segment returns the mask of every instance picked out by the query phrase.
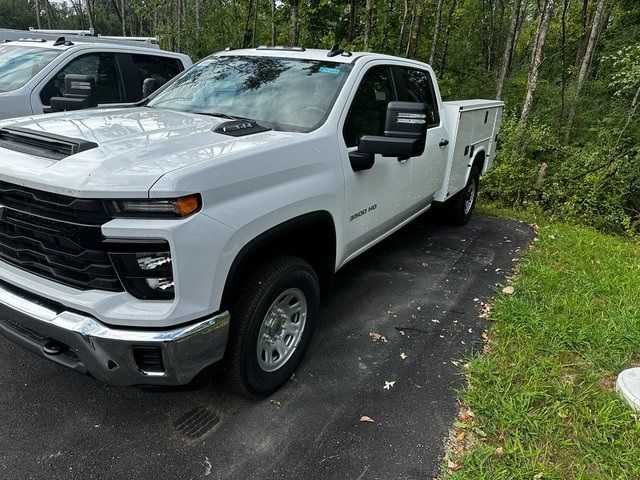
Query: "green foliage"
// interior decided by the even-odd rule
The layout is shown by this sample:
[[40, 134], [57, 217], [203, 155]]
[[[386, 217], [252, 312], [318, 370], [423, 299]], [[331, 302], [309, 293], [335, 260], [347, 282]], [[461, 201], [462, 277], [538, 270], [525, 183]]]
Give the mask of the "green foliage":
[[472, 359], [468, 371], [470, 384], [462, 393], [463, 402], [476, 414], [471, 427], [481, 430], [486, 436], [476, 435], [476, 446], [470, 453], [454, 460], [462, 467], [448, 477], [452, 479], [603, 479], [640, 478], [640, 424], [634, 414], [612, 389], [616, 376], [621, 370], [638, 363], [640, 308], [637, 301], [640, 296], [640, 245], [601, 234], [589, 228], [572, 226], [529, 217], [539, 223], [539, 240], [522, 261], [520, 273], [514, 282], [515, 294], [499, 296], [491, 311], [490, 351], [484, 356]]

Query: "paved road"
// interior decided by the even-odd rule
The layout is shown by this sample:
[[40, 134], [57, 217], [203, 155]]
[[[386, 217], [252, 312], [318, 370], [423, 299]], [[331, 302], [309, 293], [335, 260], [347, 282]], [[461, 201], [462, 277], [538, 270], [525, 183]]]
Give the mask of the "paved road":
[[[211, 383], [192, 390], [162, 392], [110, 387], [41, 359], [0, 337], [0, 479], [200, 479], [430, 479], [437, 473], [444, 441], [457, 410], [455, 391], [462, 383], [459, 369], [450, 362], [480, 348], [484, 322], [478, 315], [480, 301], [488, 300], [533, 236], [530, 227], [513, 221], [476, 216], [465, 229], [450, 228], [428, 216], [415, 221], [343, 269], [337, 276], [333, 293], [322, 309], [320, 325], [308, 354], [292, 380], [270, 400], [254, 403], [231, 396], [218, 374]], [[368, 333], [379, 332], [387, 341], [373, 342]], [[361, 415], [370, 416], [376, 423], [359, 423]], [[396, 382], [388, 391], [383, 388], [385, 381]]]

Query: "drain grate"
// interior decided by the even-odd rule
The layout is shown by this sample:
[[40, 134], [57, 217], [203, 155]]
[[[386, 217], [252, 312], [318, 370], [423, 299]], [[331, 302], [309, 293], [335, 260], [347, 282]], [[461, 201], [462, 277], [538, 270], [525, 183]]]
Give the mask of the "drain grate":
[[191, 410], [174, 423], [174, 426], [180, 434], [190, 440], [194, 440], [202, 437], [214, 428], [220, 421], [219, 417], [212, 411], [204, 407], [199, 407]]

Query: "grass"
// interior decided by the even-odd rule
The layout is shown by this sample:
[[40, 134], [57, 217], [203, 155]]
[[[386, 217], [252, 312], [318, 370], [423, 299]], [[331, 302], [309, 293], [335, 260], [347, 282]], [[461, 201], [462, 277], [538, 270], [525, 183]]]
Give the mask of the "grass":
[[590, 228], [546, 221], [536, 218], [520, 218], [539, 225], [537, 241], [521, 262], [519, 274], [513, 279], [514, 295], [498, 294], [491, 308], [488, 349], [484, 355], [471, 359], [467, 367], [468, 387], [461, 392], [461, 402], [471, 410], [455, 423], [458, 441], [452, 448], [444, 469], [448, 479], [640, 479], [640, 421], [614, 390], [616, 375], [626, 367], [640, 365], [640, 244], [605, 235]]

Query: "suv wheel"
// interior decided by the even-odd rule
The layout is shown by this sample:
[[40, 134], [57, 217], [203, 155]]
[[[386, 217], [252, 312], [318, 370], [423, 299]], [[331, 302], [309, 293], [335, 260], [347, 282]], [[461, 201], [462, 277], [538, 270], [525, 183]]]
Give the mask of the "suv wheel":
[[320, 292], [318, 279], [312, 267], [302, 259], [287, 255], [280, 255], [270, 259], [252, 272], [241, 288], [241, 292], [231, 309], [231, 321], [229, 339], [225, 356], [225, 371], [228, 383], [233, 390], [249, 398], [264, 398], [279, 388], [291, 375], [299, 363], [310, 342], [318, 313]]

